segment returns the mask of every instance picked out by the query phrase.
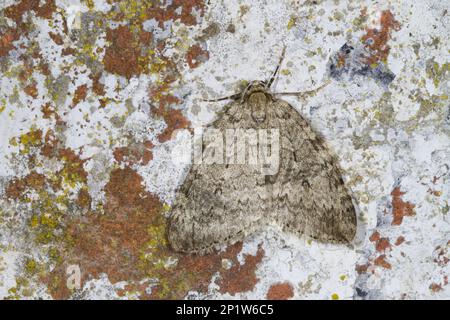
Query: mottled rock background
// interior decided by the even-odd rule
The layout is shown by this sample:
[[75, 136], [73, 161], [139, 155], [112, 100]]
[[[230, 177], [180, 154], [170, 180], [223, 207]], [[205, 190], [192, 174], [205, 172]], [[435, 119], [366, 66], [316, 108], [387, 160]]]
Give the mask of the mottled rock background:
[[[449, 299], [450, 223], [449, 219], [450, 179], [450, 3], [441, 0], [407, 1], [242, 1], [167, 0], [163, 1], [111, 0], [1, 0], [0, 13], [0, 298], [11, 299], [57, 298], [61, 299], [264, 298], [279, 299]], [[176, 189], [189, 167], [173, 157], [173, 150], [189, 141], [193, 127], [208, 124], [225, 103], [208, 103], [201, 100], [235, 93], [245, 81], [268, 78], [278, 61], [283, 45], [288, 48], [274, 91], [305, 91], [329, 81], [329, 85], [312, 97], [285, 97], [326, 139], [338, 155], [359, 211], [359, 232], [355, 244], [347, 247], [327, 245], [287, 235], [270, 225], [260, 233], [212, 255], [200, 257], [177, 254], [169, 249], [165, 238], [166, 216]], [[81, 289], [67, 288], [67, 266], [80, 266]]]

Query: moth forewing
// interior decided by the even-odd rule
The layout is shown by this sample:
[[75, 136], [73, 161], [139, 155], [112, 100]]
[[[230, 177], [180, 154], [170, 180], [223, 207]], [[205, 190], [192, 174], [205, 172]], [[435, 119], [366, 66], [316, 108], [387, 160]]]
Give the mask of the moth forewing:
[[270, 129], [262, 129], [258, 131], [258, 154], [260, 169], [262, 174], [267, 175], [275, 175], [278, 171], [279, 167], [280, 155], [280, 137], [278, 128], [272, 128]]

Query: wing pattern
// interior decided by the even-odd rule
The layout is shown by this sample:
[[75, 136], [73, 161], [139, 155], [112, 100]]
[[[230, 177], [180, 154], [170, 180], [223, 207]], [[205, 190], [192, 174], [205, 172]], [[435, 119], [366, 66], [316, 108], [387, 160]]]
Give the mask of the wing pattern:
[[[169, 221], [168, 238], [173, 249], [177, 251], [204, 254], [226, 244], [230, 244], [240, 240], [257, 229], [273, 221], [281, 225], [285, 231], [308, 236], [323, 242], [340, 243], [350, 242], [354, 237], [356, 230], [356, 215], [350, 194], [343, 181], [337, 159], [330, 151], [321, 137], [313, 131], [310, 125], [294, 108], [284, 101], [274, 99], [258, 109], [258, 121], [256, 121], [251, 109], [243, 103], [233, 102], [226, 106], [223, 111], [209, 127], [221, 130], [230, 129], [280, 129], [279, 171], [273, 175], [263, 175], [258, 167], [246, 164], [194, 164], [177, 194]], [[265, 113], [265, 117], [261, 117], [261, 113]]]

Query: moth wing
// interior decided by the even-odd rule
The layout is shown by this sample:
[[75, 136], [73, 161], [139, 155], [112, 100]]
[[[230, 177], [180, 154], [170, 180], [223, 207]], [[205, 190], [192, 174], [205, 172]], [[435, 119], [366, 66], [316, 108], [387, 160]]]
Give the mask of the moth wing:
[[[246, 164], [198, 164], [194, 163], [181, 187], [177, 193], [169, 220], [168, 233], [168, 239], [173, 249], [177, 251], [202, 254], [212, 251], [220, 245], [233, 243], [242, 239], [257, 228], [263, 212], [267, 211], [269, 198], [264, 183], [264, 176], [257, 173], [255, 168]], [[231, 103], [210, 127], [222, 130], [227, 129], [251, 127], [251, 120], [248, 113], [238, 103]]]
[[273, 197], [275, 217], [285, 230], [299, 234], [304, 234], [320, 241], [335, 243], [348, 243], [354, 238], [356, 231], [356, 214], [349, 191], [343, 181], [340, 168], [337, 159], [330, 151], [321, 137], [314, 132], [309, 124], [294, 108], [284, 101], [276, 100], [272, 109], [276, 116], [270, 118], [278, 121], [281, 134], [280, 168], [277, 176], [272, 178], [273, 184], [268, 186]]

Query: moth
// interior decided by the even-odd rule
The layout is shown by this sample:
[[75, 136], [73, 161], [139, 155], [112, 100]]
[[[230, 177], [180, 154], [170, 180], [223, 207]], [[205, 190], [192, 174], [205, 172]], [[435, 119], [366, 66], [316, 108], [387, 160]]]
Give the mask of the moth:
[[321, 242], [336, 243], [347, 243], [352, 241], [356, 232], [356, 213], [349, 190], [344, 183], [337, 158], [327, 146], [324, 140], [301, 115], [296, 109], [286, 102], [276, 97], [281, 94], [293, 94], [302, 95], [312, 93], [273, 93], [270, 89], [281, 65], [285, 52], [284, 48], [279, 62], [269, 81], [252, 81], [244, 91], [230, 96], [210, 101], [231, 100], [208, 127], [220, 130], [234, 129], [279, 130], [279, 165], [276, 173], [264, 174], [256, 166], [247, 164], [208, 163], [193, 164], [184, 182], [178, 190], [168, 220], [168, 240], [173, 250], [193, 254], [204, 254], [209, 253], [225, 245], [233, 244], [269, 224], [276, 223], [285, 231], [301, 236], [308, 236]]

